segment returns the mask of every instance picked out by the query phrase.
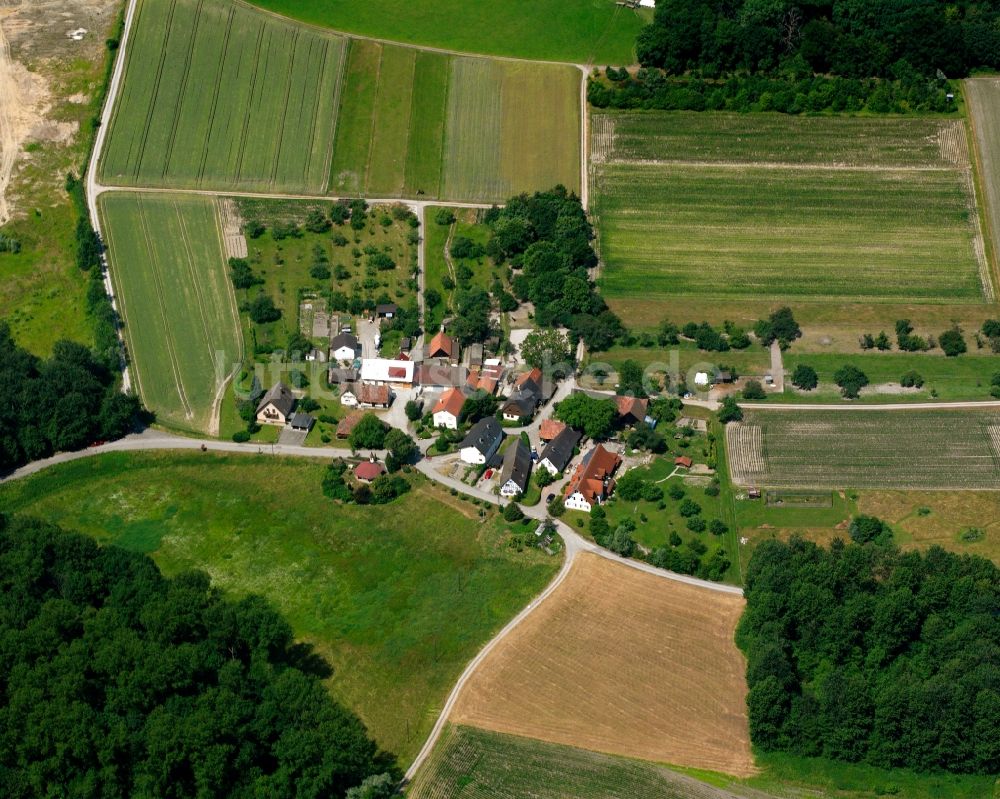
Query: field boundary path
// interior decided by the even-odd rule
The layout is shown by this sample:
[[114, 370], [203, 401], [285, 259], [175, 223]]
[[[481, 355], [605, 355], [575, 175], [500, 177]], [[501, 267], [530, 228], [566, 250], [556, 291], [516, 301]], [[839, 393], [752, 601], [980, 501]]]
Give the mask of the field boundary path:
[[782, 350], [780, 344], [776, 341], [772, 341], [770, 348], [771, 373], [774, 384], [774, 392], [783, 394], [785, 381]]

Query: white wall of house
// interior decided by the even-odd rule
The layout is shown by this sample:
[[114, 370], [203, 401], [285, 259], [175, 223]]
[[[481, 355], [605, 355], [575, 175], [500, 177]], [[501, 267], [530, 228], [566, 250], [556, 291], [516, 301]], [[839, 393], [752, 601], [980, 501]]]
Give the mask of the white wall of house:
[[578, 510], [589, 512], [592, 510], [591, 504], [585, 499], [581, 493], [576, 492], [565, 499], [564, 506], [569, 509]]
[[522, 492], [518, 485], [513, 480], [509, 480], [500, 488], [500, 495], [504, 497], [513, 497], [521, 494]]
[[345, 392], [341, 394], [340, 403], [345, 406], [352, 407], [357, 407], [358, 403], [357, 397], [351, 392]]
[[284, 426], [287, 422], [285, 415], [275, 408], [272, 403], [268, 403], [257, 415], [256, 419], [258, 423]]
[[440, 411], [433, 414], [433, 422], [434, 426], [454, 430], [458, 428], [458, 420], [456, 416], [447, 411]]
[[559, 471], [546, 457], [539, 462], [539, 466], [544, 467], [553, 476], [557, 476], [559, 473]]
[[334, 351], [333, 354], [334, 359], [340, 361], [352, 361], [356, 358], [356, 353], [354, 349], [346, 346], [342, 346]]
[[478, 465], [485, 464], [487, 459], [476, 447], [471, 446], [460, 449], [460, 457], [463, 462]]

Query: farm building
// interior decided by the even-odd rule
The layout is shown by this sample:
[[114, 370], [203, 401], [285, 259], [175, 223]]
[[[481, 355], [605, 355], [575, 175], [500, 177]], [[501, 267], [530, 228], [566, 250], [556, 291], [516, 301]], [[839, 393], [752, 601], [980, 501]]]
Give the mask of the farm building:
[[454, 430], [458, 428], [460, 414], [466, 399], [465, 395], [459, 388], [451, 388], [444, 392], [432, 410], [434, 427], [441, 427]]
[[394, 318], [398, 311], [398, 306], [394, 303], [388, 303], [384, 304], [377, 304], [375, 310], [377, 319], [390, 319]]
[[290, 389], [279, 381], [265, 394], [258, 405], [256, 413], [257, 423], [283, 426], [287, 424], [295, 403], [295, 398]]
[[692, 467], [693, 463], [692, 459], [687, 456], [677, 456], [674, 462], [675, 466], [688, 469]]
[[484, 361], [484, 346], [480, 343], [475, 343], [468, 345], [465, 349], [465, 355], [464, 362], [470, 367], [478, 367], [483, 365]]
[[385, 473], [385, 469], [382, 464], [373, 459], [357, 464], [354, 470], [354, 476], [359, 480], [365, 482], [370, 482]]
[[442, 389], [463, 387], [468, 383], [468, 370], [460, 366], [453, 366], [449, 364], [423, 362], [415, 370], [415, 382], [427, 389], [441, 388]]
[[469, 370], [466, 382], [468, 388], [475, 391], [483, 391], [490, 394], [495, 394], [504, 373], [504, 368], [499, 365], [490, 365], [481, 367], [473, 368]]
[[461, 460], [467, 463], [479, 465], [487, 463], [497, 452], [503, 439], [503, 431], [499, 422], [495, 417], [487, 417], [474, 424], [460, 444], [460, 454]]
[[408, 360], [397, 360], [377, 358], [362, 359], [361, 368], [361, 382], [378, 385], [397, 385], [403, 388], [410, 388], [414, 383], [415, 364]]
[[389, 385], [375, 385], [359, 383], [345, 385], [341, 391], [340, 400], [341, 404], [350, 407], [367, 407], [388, 408], [391, 403], [392, 397]]
[[360, 349], [358, 339], [351, 333], [342, 332], [331, 340], [330, 345], [331, 356], [333, 360], [340, 361], [349, 361], [353, 362], [360, 354]]
[[645, 419], [648, 407], [648, 400], [644, 398], [640, 398], [625, 396], [620, 396], [616, 398], [618, 417], [621, 422], [628, 425], [641, 423]]
[[539, 465], [555, 476], [564, 471], [572, 458], [576, 447], [582, 437], [581, 433], [571, 428], [564, 426], [562, 430], [553, 438], [541, 453]]
[[362, 411], [356, 410], [351, 412], [343, 419], [337, 425], [336, 435], [338, 439], [347, 439], [352, 431], [365, 415]]
[[459, 346], [457, 341], [440, 330], [431, 340], [427, 348], [427, 353], [426, 358], [431, 359], [438, 358], [446, 360], [452, 364], [457, 365], [459, 352]]
[[538, 437], [542, 441], [550, 441], [554, 439], [568, 427], [562, 422], [551, 418], [547, 418], [542, 421], [539, 427]]
[[503, 458], [503, 464], [499, 478], [500, 496], [509, 498], [522, 494], [526, 489], [531, 467], [531, 457], [528, 447], [519, 438], [506, 449]]
[[328, 369], [328, 382], [332, 385], [340, 385], [358, 382], [360, 379], [360, 373], [357, 369], [332, 366]]
[[614, 453], [605, 449], [602, 445], [598, 444], [585, 455], [581, 463], [575, 470], [564, 491], [564, 504], [566, 508], [590, 512], [594, 504], [603, 504], [613, 491], [614, 487], [613, 476], [622, 460]]

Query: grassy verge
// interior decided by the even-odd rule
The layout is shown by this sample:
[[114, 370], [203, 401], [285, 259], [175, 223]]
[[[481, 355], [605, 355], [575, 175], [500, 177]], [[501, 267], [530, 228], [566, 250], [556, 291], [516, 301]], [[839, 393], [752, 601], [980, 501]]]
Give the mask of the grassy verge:
[[533, 549], [519, 552], [507, 545], [507, 530], [491, 510], [481, 521], [478, 508], [412, 475], [413, 490], [389, 509], [335, 505], [320, 494], [323, 464], [274, 457], [151, 453], [115, 454], [72, 462], [0, 488], [0, 502], [7, 511], [26, 512], [90, 534], [100, 541], [150, 553], [166, 574], [197, 568], [208, 572], [219, 587], [236, 596], [254, 592], [268, 597], [289, 620], [298, 636], [315, 644], [334, 667], [330, 690], [360, 714], [380, 744], [407, 761], [419, 748], [455, 678], [472, 655], [553, 576], [560, 562]]

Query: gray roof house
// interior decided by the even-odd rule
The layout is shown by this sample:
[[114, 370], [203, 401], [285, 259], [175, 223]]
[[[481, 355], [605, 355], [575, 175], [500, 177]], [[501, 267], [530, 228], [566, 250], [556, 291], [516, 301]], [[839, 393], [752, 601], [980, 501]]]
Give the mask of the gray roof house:
[[285, 425], [288, 420], [295, 403], [295, 398], [290, 389], [281, 382], [278, 382], [264, 395], [257, 407], [256, 416], [259, 423]]
[[460, 458], [465, 462], [475, 464], [486, 464], [498, 450], [503, 438], [503, 431], [499, 421], [494, 417], [487, 417], [474, 424], [460, 444]]
[[504, 453], [503, 460], [503, 466], [499, 477], [500, 495], [504, 497], [513, 497], [523, 493], [526, 489], [531, 465], [530, 451], [519, 437], [514, 443], [509, 446]]
[[581, 433], [567, 426], [556, 437], [552, 439], [542, 452], [539, 459], [539, 465], [545, 468], [554, 476], [564, 471], [572, 458], [575, 448], [582, 437]]

